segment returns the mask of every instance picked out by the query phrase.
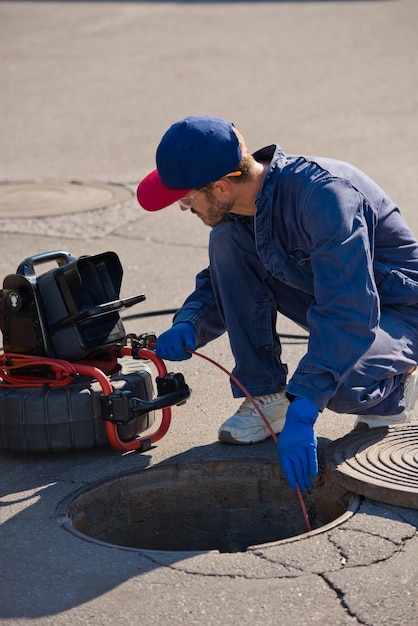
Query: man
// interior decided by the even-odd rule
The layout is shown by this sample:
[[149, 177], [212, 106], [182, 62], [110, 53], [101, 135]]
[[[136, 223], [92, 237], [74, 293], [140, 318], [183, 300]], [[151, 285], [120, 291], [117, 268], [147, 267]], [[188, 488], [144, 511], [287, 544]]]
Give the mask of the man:
[[[162, 138], [156, 153], [157, 168], [138, 185], [137, 198], [144, 209], [154, 212], [178, 201], [182, 210], [190, 210], [212, 228], [209, 246], [210, 266], [197, 275], [196, 288], [173, 318], [173, 326], [158, 338], [156, 352], [161, 358], [175, 361], [190, 358], [190, 352], [227, 331], [236, 365], [233, 373], [257, 401], [275, 432], [280, 434], [278, 447], [281, 464], [290, 487], [308, 488], [317, 470], [315, 422], [323, 408], [357, 415], [356, 428], [408, 423], [418, 392], [416, 365], [418, 361], [418, 244], [392, 200], [377, 184], [356, 168], [344, 162], [324, 158], [287, 155], [275, 144], [250, 154], [240, 133], [227, 120], [206, 116], [190, 116], [172, 125]], [[219, 428], [219, 440], [229, 443], [246, 444], [265, 440], [270, 433], [251, 403], [246, 399], [234, 415]], [[288, 382], [286, 365], [281, 362], [281, 345], [276, 329], [277, 310], [310, 332], [307, 351]], [[234, 398], [244, 394], [231, 382]]]

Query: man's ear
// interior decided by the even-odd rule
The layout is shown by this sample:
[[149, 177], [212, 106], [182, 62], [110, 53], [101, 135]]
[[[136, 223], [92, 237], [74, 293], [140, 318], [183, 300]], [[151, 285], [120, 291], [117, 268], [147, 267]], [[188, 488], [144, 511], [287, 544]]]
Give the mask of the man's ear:
[[218, 199], [229, 199], [233, 192], [233, 187], [231, 182], [226, 177], [218, 180], [212, 183], [212, 190], [215, 194]]

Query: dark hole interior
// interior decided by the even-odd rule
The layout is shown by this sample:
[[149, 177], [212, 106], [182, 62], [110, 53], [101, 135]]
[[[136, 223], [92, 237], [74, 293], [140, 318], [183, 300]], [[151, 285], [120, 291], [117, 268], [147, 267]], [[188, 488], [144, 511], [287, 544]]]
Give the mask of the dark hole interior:
[[[91, 487], [75, 496], [67, 507], [66, 513], [72, 529], [93, 539], [116, 545], [139, 549], [196, 552], [214, 550], [221, 552], [244, 551], [250, 546], [278, 541], [307, 532], [307, 525], [296, 493], [288, 488], [277, 462], [262, 460], [245, 461], [213, 461], [187, 465], [162, 465], [133, 473], [123, 474]], [[303, 494], [312, 531], [328, 524], [346, 513], [351, 494], [340, 487], [325, 475], [319, 475], [311, 489]]]

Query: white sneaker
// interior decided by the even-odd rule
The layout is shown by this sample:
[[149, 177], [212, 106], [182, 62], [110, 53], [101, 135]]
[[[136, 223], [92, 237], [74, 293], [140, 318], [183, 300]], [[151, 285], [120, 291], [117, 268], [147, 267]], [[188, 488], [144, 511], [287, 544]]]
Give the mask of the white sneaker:
[[[249, 444], [263, 441], [272, 435], [257, 410], [249, 399], [245, 399], [236, 413], [224, 422], [219, 429], [218, 434], [219, 440], [225, 443], [238, 444]], [[284, 425], [289, 401], [284, 392], [279, 392], [270, 395], [258, 396], [254, 398], [275, 433], [280, 432]]]
[[384, 416], [382, 415], [359, 415], [354, 426], [354, 430], [360, 430], [365, 428], [369, 428], [400, 425], [408, 423], [411, 418], [411, 413], [414, 408], [418, 395], [418, 367], [410, 373], [406, 379], [404, 389], [404, 394], [405, 408], [400, 414]]

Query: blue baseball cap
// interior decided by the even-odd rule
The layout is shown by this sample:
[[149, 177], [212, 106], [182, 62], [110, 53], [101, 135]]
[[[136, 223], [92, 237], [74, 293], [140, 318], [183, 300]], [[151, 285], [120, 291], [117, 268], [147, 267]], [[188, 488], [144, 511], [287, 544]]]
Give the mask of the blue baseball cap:
[[156, 156], [157, 168], [141, 181], [137, 189], [137, 198], [140, 205], [148, 211], [155, 211], [164, 208], [186, 196], [194, 189], [207, 185], [235, 170], [242, 158], [242, 154], [238, 138], [234, 131], [233, 124], [220, 118], [208, 116], [189, 116], [173, 124], [164, 135], [157, 149]]

